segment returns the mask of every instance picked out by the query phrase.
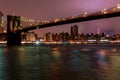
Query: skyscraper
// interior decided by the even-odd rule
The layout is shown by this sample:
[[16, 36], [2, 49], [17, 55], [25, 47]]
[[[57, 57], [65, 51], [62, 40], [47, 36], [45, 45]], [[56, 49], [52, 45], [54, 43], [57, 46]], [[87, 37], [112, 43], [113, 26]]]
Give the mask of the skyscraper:
[[53, 41], [53, 34], [51, 32], [47, 32], [49, 33], [46, 33], [44, 38], [46, 42], [47, 41]]
[[72, 39], [77, 39], [78, 35], [78, 27], [79, 26], [75, 25], [71, 27], [71, 33]]
[[2, 12], [0, 10], [0, 33], [3, 33], [4, 29], [4, 17]]

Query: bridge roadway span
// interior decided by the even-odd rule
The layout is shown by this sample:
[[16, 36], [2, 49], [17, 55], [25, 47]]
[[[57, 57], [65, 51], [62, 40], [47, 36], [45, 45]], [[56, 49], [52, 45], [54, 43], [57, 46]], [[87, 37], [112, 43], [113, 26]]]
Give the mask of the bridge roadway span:
[[86, 17], [81, 16], [81, 17], [72, 18], [63, 20], [60, 21], [47, 23], [35, 25], [36, 26], [29, 26], [24, 28], [20, 30], [16, 30], [19, 32], [25, 32], [31, 30], [43, 28], [55, 26], [60, 25], [68, 24], [77, 22], [81, 22], [93, 20], [101, 19], [115, 17], [119, 17], [120, 15], [120, 10], [119, 12], [115, 12], [104, 14], [98, 14], [98, 12], [96, 13], [86, 15]]

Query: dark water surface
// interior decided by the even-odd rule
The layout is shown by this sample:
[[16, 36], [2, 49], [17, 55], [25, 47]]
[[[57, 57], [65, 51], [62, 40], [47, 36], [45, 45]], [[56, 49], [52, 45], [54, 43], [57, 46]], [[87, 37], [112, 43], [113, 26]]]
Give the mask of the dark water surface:
[[57, 46], [53, 45], [49, 46], [23, 46], [5, 47], [0, 47], [0, 80], [120, 80], [120, 45], [114, 44], [115, 45], [107, 44], [99, 44], [95, 45], [61, 45]]

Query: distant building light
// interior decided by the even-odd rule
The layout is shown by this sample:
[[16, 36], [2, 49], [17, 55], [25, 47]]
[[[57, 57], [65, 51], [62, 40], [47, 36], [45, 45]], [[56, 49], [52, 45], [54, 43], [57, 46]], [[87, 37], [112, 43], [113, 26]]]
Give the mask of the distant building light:
[[117, 8], [120, 9], [120, 4], [117, 4]]
[[44, 40], [45, 39], [41, 39], [39, 40], [43, 42]]
[[108, 42], [110, 40], [106, 39], [102, 39], [99, 41], [104, 42]]
[[88, 40], [88, 42], [96, 42], [96, 40]]
[[26, 41], [21, 41], [22, 44], [26, 43], [24, 42]]

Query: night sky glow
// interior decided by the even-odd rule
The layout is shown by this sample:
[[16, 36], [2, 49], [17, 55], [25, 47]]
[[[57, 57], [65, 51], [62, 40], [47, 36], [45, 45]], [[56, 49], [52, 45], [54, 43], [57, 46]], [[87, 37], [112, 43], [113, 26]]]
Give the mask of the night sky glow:
[[[12, 14], [15, 12], [15, 14], [21, 16], [26, 17], [37, 20], [49, 20], [57, 18], [62, 18], [81, 14], [85, 12], [94, 12], [99, 11], [105, 8], [109, 8], [114, 6], [119, 3], [120, 3], [120, 0], [0, 0], [0, 11], [2, 11], [5, 15]], [[40, 36], [47, 32], [58, 32], [58, 33], [63, 31], [68, 32], [70, 32], [70, 26], [77, 24], [79, 27], [79, 33], [85, 32], [83, 33], [89, 33], [94, 32], [96, 34], [98, 26], [101, 30], [101, 32], [106, 32], [104, 33], [110, 34], [120, 32], [120, 17], [115, 17], [117, 18], [104, 19], [92, 21], [77, 23], [72, 24], [62, 25], [55, 27], [45, 28], [43, 29], [35, 30]]]

